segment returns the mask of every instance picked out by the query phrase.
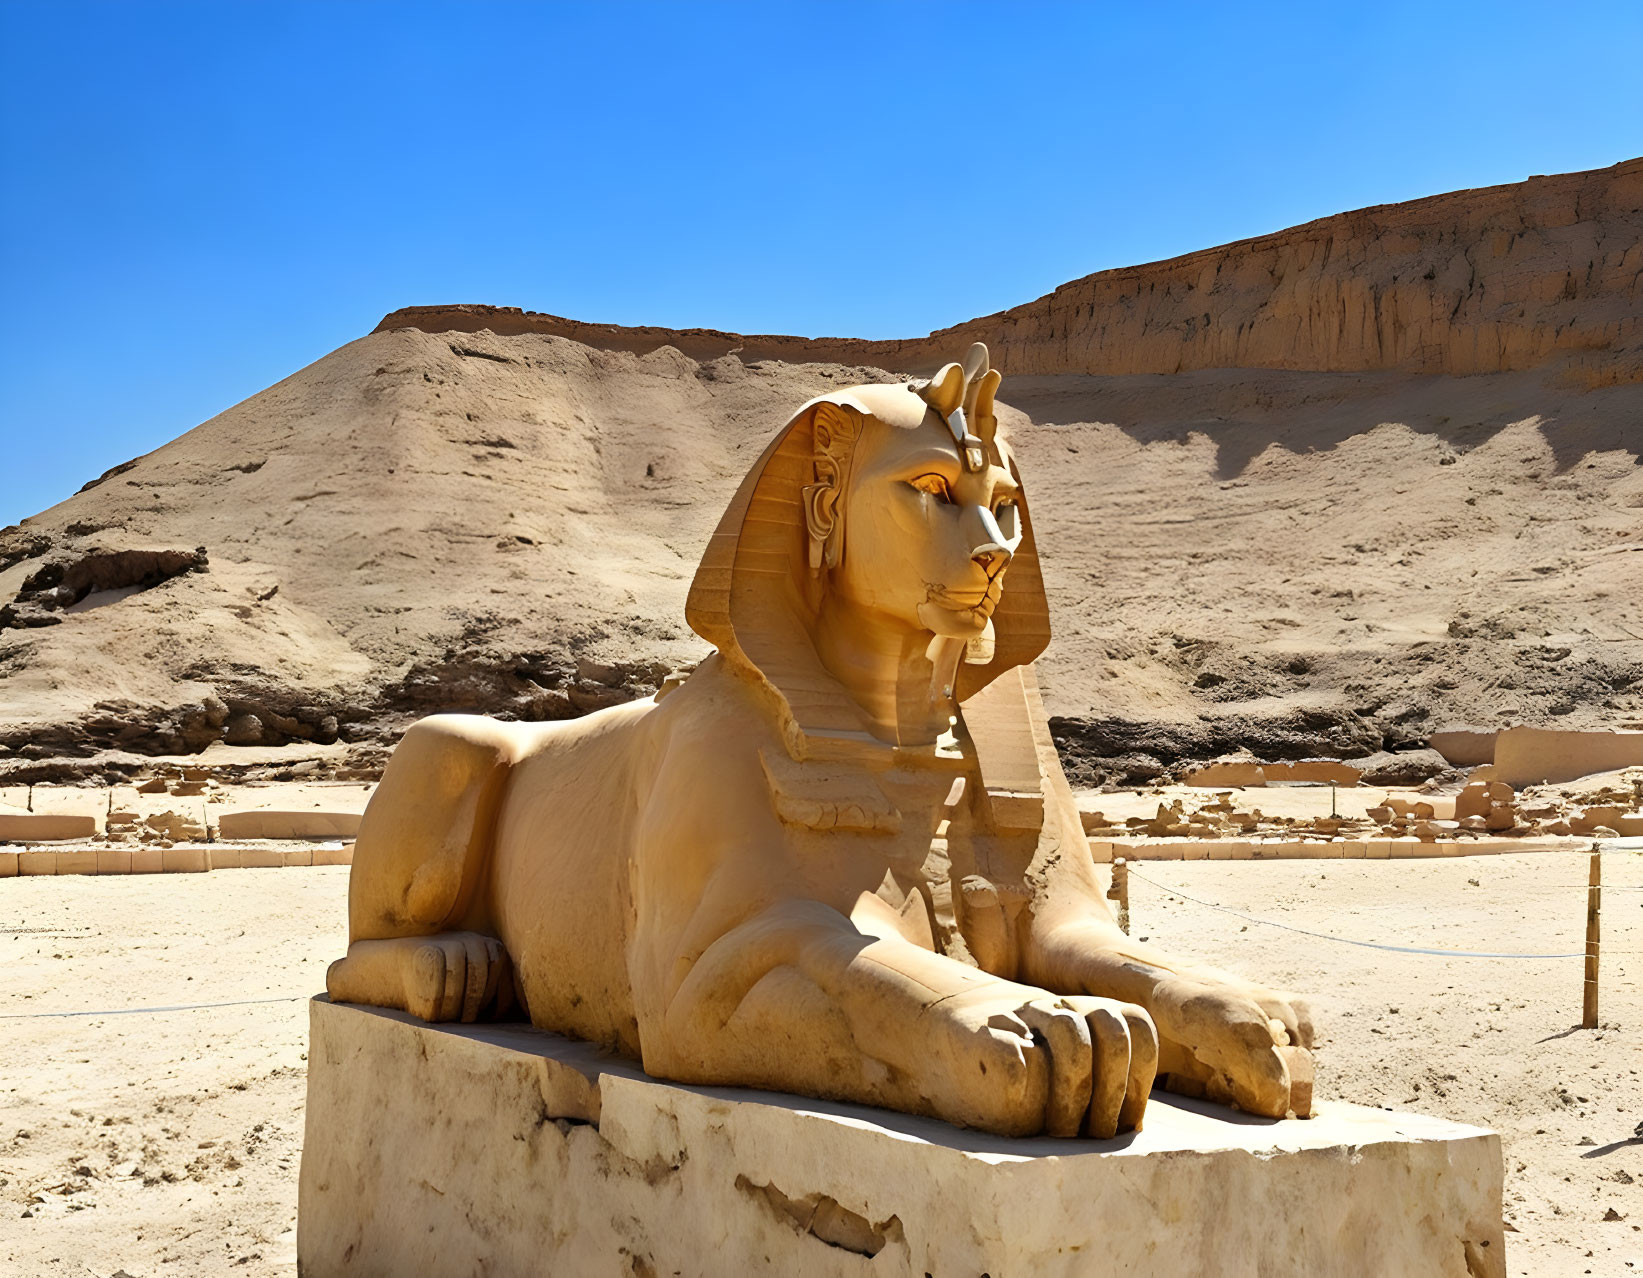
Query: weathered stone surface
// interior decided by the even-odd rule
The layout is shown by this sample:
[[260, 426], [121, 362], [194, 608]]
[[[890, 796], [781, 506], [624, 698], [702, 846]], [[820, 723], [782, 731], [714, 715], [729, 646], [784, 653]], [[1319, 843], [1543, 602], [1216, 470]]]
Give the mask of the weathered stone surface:
[[1519, 726], [1502, 731], [1496, 739], [1493, 762], [1500, 780], [1516, 788], [1545, 782], [1567, 781], [1591, 774], [1643, 765], [1643, 732], [1562, 731]]
[[58, 875], [81, 874], [97, 874], [99, 852], [92, 848], [71, 849], [50, 853], [55, 857], [56, 863], [54, 873]]
[[153, 587], [183, 573], [208, 571], [208, 559], [203, 547], [195, 550], [133, 549], [118, 550], [95, 548], [69, 555], [52, 557], [31, 572], [12, 601], [0, 607], [0, 627], [32, 628], [60, 623], [58, 612], [72, 609], [93, 595], [127, 595]]
[[206, 872], [210, 867], [208, 848], [199, 846], [164, 847], [162, 859], [162, 868], [164, 872]]
[[139, 874], [164, 872], [164, 850], [157, 847], [138, 847], [131, 850], [130, 873]]
[[350, 842], [339, 848], [326, 848], [322, 847], [313, 849], [311, 864], [316, 866], [333, 865], [351, 865], [354, 847], [354, 843]]
[[1497, 732], [1460, 729], [1432, 732], [1428, 739], [1429, 746], [1438, 752], [1451, 764], [1458, 766], [1472, 766], [1493, 764]]
[[1382, 751], [1353, 761], [1353, 767], [1358, 771], [1360, 784], [1382, 787], [1401, 785], [1417, 785], [1449, 771], [1453, 765], [1437, 749], [1413, 749], [1394, 752]]
[[37, 842], [80, 839], [94, 836], [97, 831], [97, 820], [91, 816], [60, 813], [7, 813], [0, 813], [0, 841]]
[[1286, 763], [1282, 762], [1262, 765], [1267, 782], [1283, 782], [1321, 784], [1334, 784], [1347, 787], [1357, 786], [1362, 775], [1359, 769], [1336, 761], [1313, 759]]
[[358, 812], [249, 810], [226, 812], [217, 817], [220, 838], [231, 839], [353, 838], [357, 834], [361, 818]]
[[203, 838], [207, 832], [202, 820], [196, 820], [191, 814], [168, 810], [147, 816], [142, 822], [143, 827], [150, 832], [173, 840], [196, 839]]
[[1266, 785], [1267, 777], [1261, 763], [1253, 761], [1215, 761], [1203, 767], [1189, 771], [1183, 779], [1185, 785], [1211, 788], [1224, 787], [1258, 787]]
[[481, 1272], [495, 1278], [531, 1274], [980, 1274], [1224, 1275], [1476, 1278], [1505, 1274], [1499, 1139], [1490, 1132], [1420, 1116], [1325, 1102], [1311, 1122], [1257, 1120], [1181, 1098], [1155, 1097], [1142, 1133], [1113, 1141], [1006, 1140], [886, 1111], [734, 1089], [689, 1088], [657, 1082], [594, 1047], [517, 1026], [428, 1026], [400, 1014], [314, 1001], [297, 1250], [305, 1278]]

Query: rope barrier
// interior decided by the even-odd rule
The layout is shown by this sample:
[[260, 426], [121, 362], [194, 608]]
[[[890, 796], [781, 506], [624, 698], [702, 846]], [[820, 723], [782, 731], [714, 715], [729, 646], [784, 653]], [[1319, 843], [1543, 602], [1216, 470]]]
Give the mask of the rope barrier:
[[78, 939], [84, 939], [84, 935], [92, 930], [88, 927], [66, 925], [62, 927], [34, 927], [0, 928], [0, 934], [9, 935], [38, 934], [55, 934], [67, 936], [75, 933]]
[[1455, 958], [1546, 960], [1584, 958], [1584, 952], [1541, 954], [1474, 952], [1422, 947], [1407, 947], [1353, 939], [1307, 929], [1255, 916], [1217, 903], [1206, 901], [1151, 879], [1135, 870], [1132, 863], [1129, 870], [1130, 876], [1148, 883], [1162, 891], [1202, 906], [1227, 913], [1247, 921], [1319, 939], [1389, 952]]
[[0, 1019], [24, 1019], [90, 1017], [177, 1012], [250, 1005], [258, 1005], [296, 1001], [304, 1001], [311, 996], [301, 995], [200, 1004], [139, 1007], [93, 1011], [72, 1011], [0, 1014]]

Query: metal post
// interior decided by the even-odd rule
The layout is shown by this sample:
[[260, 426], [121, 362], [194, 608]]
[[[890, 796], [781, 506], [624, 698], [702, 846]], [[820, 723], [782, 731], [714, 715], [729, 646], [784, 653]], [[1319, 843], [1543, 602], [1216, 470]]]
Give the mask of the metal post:
[[1120, 857], [1113, 860], [1112, 881], [1107, 897], [1118, 902], [1117, 921], [1122, 933], [1129, 934], [1130, 922], [1128, 880], [1129, 867], [1126, 859]]
[[1598, 845], [1594, 843], [1590, 859], [1585, 955], [1584, 995], [1582, 1027], [1592, 1029], [1598, 1026], [1598, 986], [1601, 898], [1601, 863]]

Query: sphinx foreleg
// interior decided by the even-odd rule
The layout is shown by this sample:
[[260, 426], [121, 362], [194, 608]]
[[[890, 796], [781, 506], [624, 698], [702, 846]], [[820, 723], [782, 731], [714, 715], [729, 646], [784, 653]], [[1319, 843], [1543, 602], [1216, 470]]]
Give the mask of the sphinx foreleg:
[[1211, 966], [1186, 962], [1125, 936], [1102, 910], [1078, 911], [1051, 907], [1035, 917], [1023, 945], [1023, 975], [1048, 988], [1070, 994], [1092, 994], [1145, 1006], [1157, 1027], [1160, 1046], [1158, 1072], [1168, 1088], [1235, 1105], [1248, 1112], [1272, 1117], [1309, 1116], [1312, 1108], [1312, 1024], [1306, 1003], [1293, 995], [1275, 992]]
[[1156, 1061], [1155, 1037], [1144, 1012], [1096, 998], [1062, 998], [985, 973], [897, 938], [871, 935], [825, 904], [787, 900], [720, 937], [698, 958], [671, 996], [658, 1026], [641, 1028], [646, 1071], [687, 1081], [735, 1082], [887, 1106], [1005, 1134], [1105, 1135], [1138, 1124]]
[[362, 821], [349, 882], [350, 945], [346, 956], [330, 966], [326, 988], [332, 1000], [388, 1007], [431, 1021], [468, 1021], [507, 1013], [515, 1000], [511, 966], [500, 941], [492, 935], [481, 888], [487, 874], [497, 814], [510, 770], [523, 744], [515, 726], [475, 716], [442, 714], [414, 724], [396, 749]]
[[431, 1023], [504, 1018], [514, 1009], [515, 995], [511, 963], [499, 939], [475, 932], [446, 932], [428, 936], [359, 941], [351, 943], [346, 957], [333, 963], [327, 973], [327, 993], [333, 1002], [359, 1003], [405, 1011]]

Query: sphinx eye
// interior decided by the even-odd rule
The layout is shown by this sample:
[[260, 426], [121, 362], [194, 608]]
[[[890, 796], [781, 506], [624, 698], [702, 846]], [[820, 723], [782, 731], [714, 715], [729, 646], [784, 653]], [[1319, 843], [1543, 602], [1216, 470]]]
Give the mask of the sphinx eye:
[[951, 503], [953, 499], [947, 481], [939, 474], [932, 473], [920, 476], [909, 481], [914, 488], [921, 492], [929, 494], [946, 503]]

